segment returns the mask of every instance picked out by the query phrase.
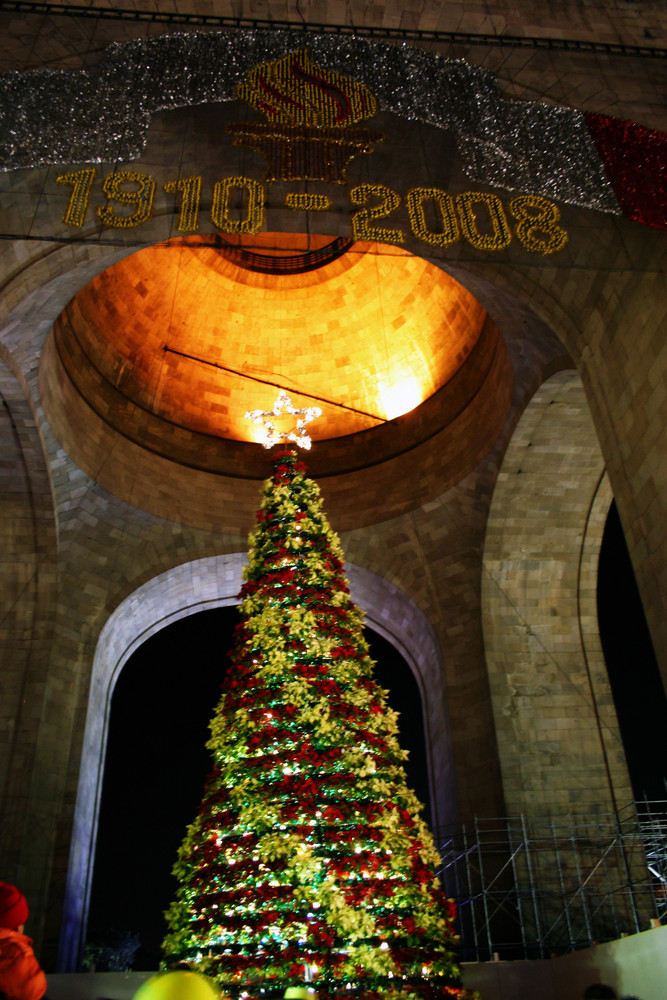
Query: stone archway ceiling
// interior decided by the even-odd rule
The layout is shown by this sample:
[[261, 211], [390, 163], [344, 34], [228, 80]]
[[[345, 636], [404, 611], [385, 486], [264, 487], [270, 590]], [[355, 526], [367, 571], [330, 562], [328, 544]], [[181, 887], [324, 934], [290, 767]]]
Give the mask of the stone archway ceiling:
[[[264, 234], [227, 243], [218, 236], [190, 237], [146, 248], [114, 264], [81, 289], [56, 320], [40, 373], [45, 411], [55, 434], [72, 459], [106, 488], [160, 515], [171, 510], [167, 498], [190, 469], [187, 489], [195, 489], [193, 473], [257, 481], [266, 475], [266, 451], [258, 445], [262, 430], [245, 418], [246, 411], [271, 408], [281, 387], [297, 406], [320, 405], [323, 415], [309, 426], [314, 444], [307, 461], [313, 475], [328, 479], [334, 514], [340, 492], [340, 514], [357, 517], [359, 493], [368, 494], [368, 471], [378, 495], [364, 517], [376, 518], [423, 502], [459, 480], [477, 464], [497, 439], [510, 407], [511, 369], [505, 345], [492, 321], [471, 293], [435, 265], [398, 247], [292, 234]], [[189, 507], [185, 516], [203, 524], [208, 516], [204, 499]]]

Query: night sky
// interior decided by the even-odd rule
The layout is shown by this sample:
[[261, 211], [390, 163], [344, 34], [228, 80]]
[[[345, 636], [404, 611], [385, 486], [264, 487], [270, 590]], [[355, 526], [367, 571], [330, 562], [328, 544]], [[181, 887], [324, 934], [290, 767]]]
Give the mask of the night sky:
[[[157, 968], [160, 956], [159, 947], [165, 929], [162, 914], [173, 897], [176, 883], [170, 873], [186, 827], [197, 812], [211, 761], [207, 750], [208, 724], [216, 706], [238, 612], [233, 608], [223, 608], [186, 617], [151, 637], [127, 663], [114, 690], [89, 924], [88, 941], [99, 940], [108, 930], [139, 932], [142, 947], [135, 963], [137, 969]], [[615, 506], [611, 508], [600, 556], [598, 603], [601, 636], [636, 798], [667, 799], [667, 760], [664, 735], [667, 730], [667, 705]], [[402, 746], [410, 750], [407, 781], [426, 806], [425, 819], [430, 821], [421, 704], [417, 685], [407, 664], [389, 643], [370, 632], [371, 654], [378, 663], [375, 679], [390, 692], [390, 704], [400, 712]]]

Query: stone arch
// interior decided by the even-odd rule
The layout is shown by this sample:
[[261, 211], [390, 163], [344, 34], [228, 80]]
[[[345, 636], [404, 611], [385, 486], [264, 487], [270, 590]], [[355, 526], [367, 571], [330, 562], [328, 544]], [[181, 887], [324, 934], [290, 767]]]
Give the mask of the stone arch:
[[[598, 307], [591, 309], [588, 301], [578, 293], [570, 294], [571, 272], [558, 268], [521, 276], [520, 288], [512, 268], [482, 268], [475, 262], [466, 265], [471, 274], [461, 281], [495, 317], [495, 298], [518, 300], [557, 336], [571, 360], [567, 367], [576, 367], [584, 388], [589, 415], [596, 432], [624, 532], [664, 684], [667, 689], [667, 599], [664, 519], [664, 504], [667, 464], [662, 460], [666, 437], [664, 421], [648, 418], [659, 408], [660, 382], [650, 374], [662, 370], [667, 344], [657, 331], [652, 274], [625, 271], [621, 277], [600, 277]], [[632, 331], [632, 348], [623, 341], [628, 331]], [[643, 366], [637, 359], [654, 358], [652, 365]], [[559, 369], [543, 369], [546, 376]]]
[[590, 814], [616, 811], [633, 800], [597, 626], [596, 589], [598, 555], [612, 494], [581, 381], [576, 372], [564, 371], [548, 379], [537, 391], [519, 421], [506, 452], [492, 500], [485, 541], [482, 582], [482, 623], [505, 798], [509, 816], [526, 812], [544, 817], [584, 809]]
[[[200, 611], [237, 604], [246, 557], [243, 552], [213, 556], [181, 564], [151, 579], [132, 593], [110, 615], [99, 636], [94, 657], [83, 742], [62, 925], [59, 965], [60, 969], [75, 969], [83, 943], [92, 879], [111, 699], [115, 683], [126, 661], [146, 639], [174, 621]], [[393, 643], [413, 669], [423, 702], [431, 795], [435, 825], [447, 798], [446, 777], [451, 771], [445, 701], [439, 647], [433, 630], [419, 607], [397, 588], [361, 567], [346, 564], [352, 599], [366, 610], [367, 624]]]

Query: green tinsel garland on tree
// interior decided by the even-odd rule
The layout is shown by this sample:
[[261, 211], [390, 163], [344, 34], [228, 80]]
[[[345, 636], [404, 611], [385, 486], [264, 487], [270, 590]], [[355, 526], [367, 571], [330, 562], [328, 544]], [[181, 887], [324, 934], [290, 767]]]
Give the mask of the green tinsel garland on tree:
[[250, 550], [235, 643], [209, 743], [215, 762], [197, 818], [187, 831], [174, 872], [179, 882], [177, 898], [166, 914], [170, 931], [163, 945], [167, 963], [186, 960], [215, 979], [224, 993], [236, 997], [282, 996], [284, 989], [311, 979], [320, 1000], [344, 995], [365, 1000], [463, 996], [454, 962], [453, 904], [444, 896], [434, 872], [440, 861], [415, 796], [407, 787], [395, 713], [386, 704], [386, 693], [374, 683], [361, 612], [351, 601], [343, 569], [343, 552], [322, 511], [319, 491], [292, 450], [275, 455], [273, 477], [266, 482]]

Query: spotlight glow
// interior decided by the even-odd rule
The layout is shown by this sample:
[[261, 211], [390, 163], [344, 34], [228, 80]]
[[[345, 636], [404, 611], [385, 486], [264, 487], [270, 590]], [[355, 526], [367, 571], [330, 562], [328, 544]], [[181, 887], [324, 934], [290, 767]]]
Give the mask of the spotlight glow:
[[392, 383], [381, 381], [379, 389], [380, 396], [387, 419], [392, 419], [409, 412], [419, 405], [425, 398], [420, 384], [414, 373], [397, 377], [396, 381]]

